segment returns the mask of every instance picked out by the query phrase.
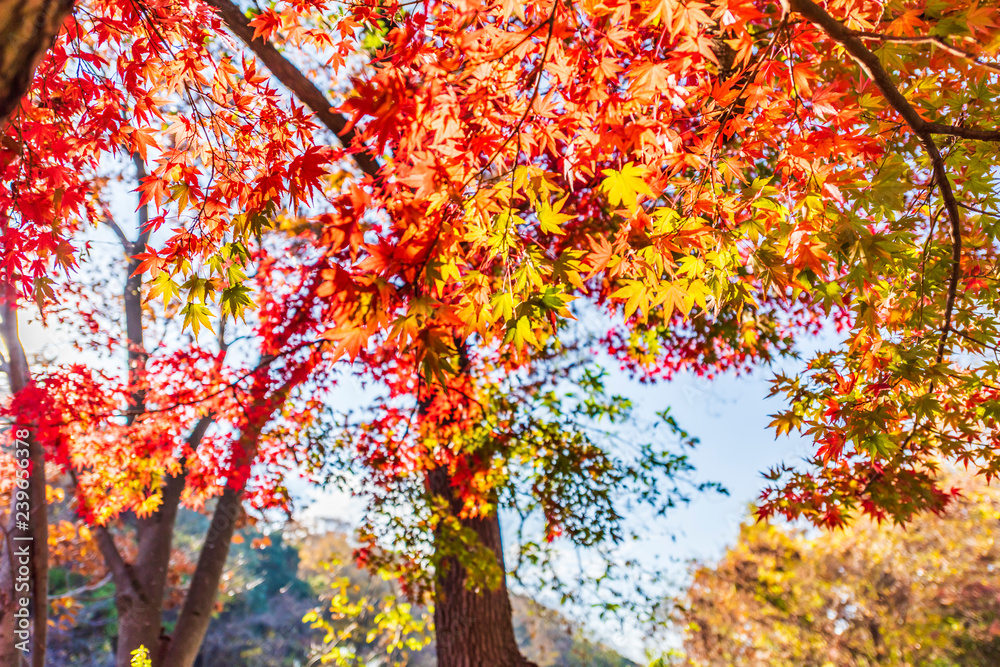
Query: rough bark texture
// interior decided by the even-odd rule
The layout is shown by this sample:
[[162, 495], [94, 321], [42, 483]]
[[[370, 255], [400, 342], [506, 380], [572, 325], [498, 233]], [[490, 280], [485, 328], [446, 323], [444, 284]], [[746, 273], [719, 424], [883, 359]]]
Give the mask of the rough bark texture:
[[[12, 520], [4, 542], [4, 549], [0, 556], [8, 560], [5, 568], [0, 571], [0, 585], [4, 586], [2, 594], [13, 594], [14, 563], [10, 560], [13, 556], [14, 538], [24, 539], [19, 544], [30, 544], [30, 591], [32, 618], [32, 633], [30, 647], [30, 665], [41, 667], [45, 664], [48, 611], [47, 589], [48, 585], [48, 533], [45, 464], [44, 452], [31, 427], [30, 415], [24, 415], [23, 423], [29, 432], [27, 439], [31, 470], [29, 480], [30, 507], [28, 529], [15, 529]], [[3, 302], [0, 308], [2, 319], [0, 331], [7, 354], [7, 372], [11, 394], [17, 394], [31, 383], [31, 376], [24, 350], [19, 338], [15, 289], [9, 284], [4, 286]], [[13, 636], [13, 607], [9, 604], [0, 607], [0, 641], [8, 642], [7, 631]], [[4, 664], [19, 664], [12, 661]], [[0, 649], [0, 657], [5, 649]]]
[[[145, 591], [136, 592], [128, 590], [117, 589], [115, 600], [119, 621], [118, 632], [115, 649], [115, 667], [130, 667], [132, 651], [142, 646], [156, 648], [162, 620], [162, 598], [158, 599], [141, 594]], [[158, 656], [152, 656], [154, 667], [158, 667], [157, 660]]]
[[1, 129], [20, 104], [21, 99], [29, 88], [35, 69], [47, 50], [51, 46], [63, 23], [73, 7], [73, 0], [0, 0], [0, 127]]
[[[478, 592], [466, 588], [467, 572], [454, 557], [444, 559], [436, 584], [434, 617], [438, 663], [438, 667], [535, 667], [521, 655], [515, 638], [510, 600], [504, 576], [498, 589]], [[495, 513], [492, 517], [461, 520], [463, 525], [473, 529], [481, 542], [494, 553], [502, 572], [504, 567], [499, 519]], [[460, 504], [454, 495], [450, 478], [445, 470], [439, 468], [429, 472], [427, 482], [432, 493], [445, 499], [457, 514]]]

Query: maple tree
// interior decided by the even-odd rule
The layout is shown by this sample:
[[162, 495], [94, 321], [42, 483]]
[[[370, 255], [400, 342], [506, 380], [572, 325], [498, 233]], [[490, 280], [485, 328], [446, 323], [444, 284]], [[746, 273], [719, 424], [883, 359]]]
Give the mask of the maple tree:
[[[592, 347], [562, 334], [526, 359], [461, 345], [436, 362], [455, 371], [438, 384], [428, 381], [414, 352], [386, 346], [358, 356], [371, 377], [369, 387], [384, 389], [386, 398], [344, 421], [336, 450], [357, 475], [352, 487], [369, 498], [369, 510], [359, 533], [358, 561], [396, 581], [410, 600], [433, 606], [435, 653], [441, 665], [480, 659], [491, 664], [523, 664], [513, 629], [506, 577], [505, 550], [519, 584], [530, 590], [550, 589], [567, 601], [599, 598], [603, 610], [637, 610], [638, 573], [620, 560], [616, 545], [640, 537], [643, 531], [627, 526], [624, 508], [658, 517], [698, 492], [717, 490], [714, 485], [695, 482], [685, 451], [694, 443], [668, 414], [645, 428], [629, 400], [606, 391], [604, 370], [591, 359]], [[599, 563], [599, 574], [567, 573], [557, 564], [568, 548], [584, 550]], [[520, 523], [512, 545], [501, 539], [500, 509], [515, 511]], [[614, 584], [629, 580], [624, 594]], [[336, 473], [342, 463], [327, 460]]]
[[[32, 455], [33, 609], [32, 665], [45, 663], [46, 593], [44, 450], [68, 470], [81, 463], [79, 451], [74, 461], [63, 423], [84, 405], [72, 399], [86, 395], [94, 423], [72, 419], [76, 442], [102, 451], [78, 490], [83, 497], [96, 492], [103, 503], [96, 510], [81, 502], [83, 515], [102, 523], [126, 510], [147, 517], [138, 523], [140, 550], [136, 562], [125, 563], [110, 536], [100, 529], [97, 536], [110, 568], [116, 573], [122, 622], [122, 643], [157, 645], [159, 614], [173, 512], [184, 488], [184, 470], [165, 460], [179, 431], [189, 427], [195, 445], [206, 429], [180, 419], [135, 419], [150, 398], [141, 380], [148, 355], [143, 347], [138, 288], [141, 273], [154, 270], [157, 260], [133, 260], [126, 292], [128, 385], [118, 385], [108, 376], [89, 376], [86, 369], [70, 368], [45, 379], [45, 388], [30, 375], [15, 329], [20, 298], [31, 295], [43, 306], [54, 299], [52, 270], [76, 267], [74, 236], [80, 226], [102, 218], [92, 194], [102, 160], [124, 145], [144, 159], [154, 140], [148, 123], [163, 121], [163, 96], [177, 95], [183, 101], [170, 136], [175, 156], [195, 185], [200, 168], [214, 155], [235, 179], [229, 185], [213, 179], [227, 202], [241, 202], [247, 239], [258, 234], [265, 215], [273, 213], [268, 182], [292, 164], [294, 187], [303, 186], [300, 137], [312, 126], [293, 110], [280, 105], [261, 77], [245, 67], [240, 77], [224, 58], [213, 71], [216, 82], [204, 77], [205, 63], [214, 63], [206, 37], [218, 20], [204, 10], [188, 12], [180, 22], [163, 7], [92, 5], [75, 13], [39, 68], [30, 92], [4, 127], [1, 200], [3, 213], [2, 276], [6, 349], [10, 353], [14, 401], [8, 407], [17, 424], [29, 426]], [[262, 429], [310, 364], [305, 357], [273, 374], [270, 362], [239, 380], [255, 405], [254, 414], [242, 414], [236, 402], [228, 406], [230, 420], [247, 438], [234, 443], [247, 450], [248, 459], [229, 462], [242, 472], [225, 476], [231, 487], [215, 507], [219, 522], [194, 574], [182, 642], [175, 643], [176, 660], [191, 664], [216, 594], [218, 577], [246, 481], [247, 467], [262, 451]], [[194, 133], [205, 145], [184, 137], [185, 128], [206, 127], [198, 101], [221, 95], [219, 81], [256, 94], [235, 99], [248, 105], [247, 112], [212, 125], [215, 132]], [[183, 288], [196, 303], [185, 304], [182, 318], [196, 329], [206, 321], [215, 283], [188, 279], [181, 285], [162, 280], [153, 287], [161, 292]], [[103, 452], [99, 442], [113, 433], [138, 436], [147, 429], [154, 435], [148, 442], [161, 448], [140, 471], [126, 465], [130, 453], [120, 447]], [[263, 325], [283, 332], [260, 352], [266, 357], [290, 353], [279, 342], [305, 333], [293, 327], [302, 317]], [[261, 129], [271, 150], [255, 154], [253, 138], [232, 143], [221, 139], [252, 125]], [[120, 235], [129, 254], [141, 254], [152, 230], [165, 222], [163, 207], [133, 242]], [[221, 304], [236, 311], [250, 303], [242, 286], [220, 290]], [[181, 182], [172, 192], [172, 215], [182, 215], [194, 199], [185, 195], [190, 184]], [[13, 650], [11, 605], [5, 603], [1, 622], [4, 650]], [[87, 485], [105, 474], [121, 479], [106, 497]], [[133, 404], [124, 426], [115, 420], [118, 399]], [[159, 491], [168, 494], [163, 511], [149, 516]], [[174, 362], [206, 364], [205, 353], [196, 351], [192, 358], [177, 357]], [[232, 243], [226, 251], [248, 260], [246, 247]], [[234, 276], [240, 268], [229, 260], [216, 266]], [[31, 73], [4, 69], [16, 84]], [[9, 571], [3, 569], [3, 596], [9, 602]], [[7, 530], [3, 553], [9, 554], [13, 531]], [[142, 199], [162, 202], [162, 193], [151, 192]], [[38, 54], [24, 49], [17, 56], [28, 55], [32, 66]], [[22, 66], [4, 56], [3, 66]], [[313, 151], [309, 156], [323, 161], [325, 153]], [[246, 176], [260, 166], [256, 179]], [[45, 40], [32, 36], [39, 49]]]
[[[667, 2], [641, 13], [633, 4], [475, 6], [440, 2], [399, 18], [383, 62], [346, 103], [366, 123], [364, 137], [391, 152], [394, 181], [370, 201], [398, 221], [406, 210], [420, 224], [399, 224], [370, 267], [388, 273], [388, 257], [417, 255], [411, 266], [435, 280], [421, 296], [439, 312], [455, 309], [465, 331], [531, 344], [547, 316], [563, 316], [565, 302], [582, 295], [604, 304], [635, 328], [608, 338], [629, 366], [654, 375], [712, 360], [712, 341], [754, 341], [764, 315], [784, 343], [788, 330], [823, 313], [845, 332], [846, 343], [811, 360], [806, 377], [778, 379], [793, 405], [774, 422], [780, 432], [800, 427], [818, 442], [816, 471], [796, 472], [765, 495], [761, 513], [807, 514], [820, 524], [839, 525], [855, 510], [904, 520], [919, 509], [940, 509], [950, 495], [935, 482], [938, 457], [966, 462], [994, 474], [992, 423], [995, 330], [992, 285], [994, 178], [990, 171], [1000, 133], [991, 127], [996, 100], [996, 9], [974, 5], [833, 3], [826, 8], [804, 0], [783, 6], [722, 3], [713, 8]], [[682, 336], [694, 328], [694, 346], [679, 349], [656, 340], [655, 332]], [[592, 85], [607, 53], [614, 86]]]
[[[811, 360], [805, 376], [778, 381], [791, 406], [775, 419], [778, 432], [800, 427], [818, 443], [814, 469], [777, 471], [760, 513], [806, 514], [818, 523], [837, 526], [857, 510], [904, 520], [920, 508], [940, 509], [951, 495], [936, 482], [938, 458], [966, 461], [992, 476], [996, 364], [985, 354], [995, 348], [994, 191], [997, 10], [973, 3], [836, 1], [602, 2], [565, 3], [363, 2], [341, 8], [315, 3], [279, 5], [248, 15], [224, 0], [132, 6], [94, 1], [74, 16], [45, 59], [4, 145], [5, 182], [0, 204], [19, 213], [5, 232], [7, 283], [45, 297], [50, 264], [73, 265], [67, 230], [90, 215], [87, 180], [102, 153], [123, 146], [153, 160], [141, 197], [158, 205], [149, 227], [157, 230], [176, 210], [178, 231], [160, 248], [140, 254], [138, 268], [165, 285], [183, 285], [184, 316], [193, 326], [206, 311], [205, 285], [239, 291], [243, 279], [229, 274], [233, 244], [245, 244], [279, 206], [303, 207], [332, 255], [318, 287], [339, 353], [356, 357], [371, 346], [411, 350], [427, 377], [439, 384], [466, 383], [453, 360], [472, 337], [478, 351], [518, 349], [523, 360], [570, 316], [577, 299], [611, 315], [605, 345], [624, 367], [652, 381], [686, 368], [705, 374], [743, 368], [793, 350], [794, 336], [832, 322], [844, 335], [844, 344]], [[336, 108], [308, 74], [334, 82], [357, 47], [355, 27], [369, 29], [367, 61]], [[301, 107], [286, 104], [249, 57], [220, 35], [225, 25], [347, 149], [329, 147]], [[440, 485], [446, 504], [466, 494], [456, 455]], [[322, 175], [350, 155], [361, 175], [347, 183]]]

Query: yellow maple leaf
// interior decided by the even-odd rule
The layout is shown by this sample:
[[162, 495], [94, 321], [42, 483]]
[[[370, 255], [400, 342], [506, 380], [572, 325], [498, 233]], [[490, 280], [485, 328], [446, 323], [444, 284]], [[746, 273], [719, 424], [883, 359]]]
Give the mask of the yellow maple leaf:
[[601, 171], [607, 177], [602, 181], [601, 188], [607, 195], [609, 202], [614, 206], [623, 205], [633, 209], [637, 203], [639, 193], [652, 197], [655, 195], [643, 179], [648, 170], [643, 166], [629, 162], [619, 171], [608, 169]]

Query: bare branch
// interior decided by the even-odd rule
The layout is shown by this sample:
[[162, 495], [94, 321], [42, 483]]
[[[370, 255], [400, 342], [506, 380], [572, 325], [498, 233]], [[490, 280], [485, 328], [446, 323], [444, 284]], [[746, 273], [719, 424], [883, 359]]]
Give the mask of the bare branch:
[[[148, 225], [148, 204], [140, 206], [138, 210], [139, 216], [139, 222], [138, 237], [135, 246], [135, 252], [144, 252], [150, 236], [151, 230]], [[144, 162], [138, 153], [134, 153], [132, 157], [137, 170], [137, 179], [141, 185], [142, 180], [148, 176]]]
[[133, 244], [128, 239], [119, 225], [110, 216], [105, 215], [102, 221], [113, 231], [118, 238], [127, 254], [131, 255], [133, 252]]
[[992, 216], [996, 216], [996, 213], [991, 213], [982, 209], [960, 202], [959, 206], [973, 212], [977, 213], [981, 215]]
[[1000, 130], [996, 130], [941, 124], [942, 123], [924, 121], [922, 125], [922, 130], [930, 134], [946, 135], [955, 136], [963, 139], [994, 142], [1000, 142]]
[[123, 559], [110, 531], [106, 526], [98, 524], [92, 527], [92, 531], [105, 563], [113, 577], [115, 585], [119, 592], [128, 591], [137, 595], [141, 587], [134, 577], [130, 567]]
[[51, 594], [47, 596], [50, 601], [68, 597], [75, 597], [83, 593], [91, 592], [97, 590], [113, 580], [112, 572], [108, 572], [104, 577], [97, 581], [60, 594]]

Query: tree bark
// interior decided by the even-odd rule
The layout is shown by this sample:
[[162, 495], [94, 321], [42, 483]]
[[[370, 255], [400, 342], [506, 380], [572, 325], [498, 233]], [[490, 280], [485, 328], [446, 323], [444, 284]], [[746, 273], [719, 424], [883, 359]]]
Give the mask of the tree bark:
[[[150, 233], [148, 226], [148, 204], [138, 206], [138, 233], [136, 242], [129, 242], [122, 233], [120, 238], [128, 259], [123, 297], [126, 326], [128, 377], [131, 396], [127, 422], [130, 426], [145, 407], [146, 387], [145, 369], [148, 353], [144, 344], [144, 328], [142, 308], [142, 274], [137, 272], [142, 260], [135, 259], [135, 255], [145, 252]], [[133, 157], [137, 172], [137, 180], [140, 184], [147, 174], [143, 160], [136, 153]]]
[[[511, 607], [504, 573], [498, 589], [477, 592], [467, 587], [468, 574], [455, 557], [444, 558], [436, 579], [434, 616], [438, 667], [527, 667], [534, 666], [521, 655], [514, 632]], [[461, 519], [463, 526], [473, 529], [481, 543], [493, 552], [501, 571], [505, 573], [499, 517], [495, 513], [487, 518]], [[450, 478], [444, 469], [438, 467], [427, 474], [427, 486], [431, 493], [445, 499], [456, 515], [462, 504], [454, 494]]]
[[64, 21], [73, 8], [73, 0], [0, 0], [0, 130], [4, 127], [10, 117], [18, 107], [22, 98], [28, 90], [37, 66], [57, 35]]
[[[162, 625], [162, 597], [158, 598], [143, 594], [146, 590], [138, 591], [123, 589], [116, 586], [115, 604], [118, 615], [118, 632], [115, 648], [115, 667], [129, 667], [131, 663], [131, 652], [141, 646], [150, 649], [150, 658], [154, 667], [159, 667], [159, 657], [156, 650]], [[143, 585], [142, 589], [146, 589], [146, 582], [138, 579]]]
[[[13, 594], [14, 554], [14, 537], [24, 538], [20, 544], [30, 544], [30, 597], [32, 604], [32, 632], [30, 646], [31, 666], [42, 667], [45, 661], [48, 613], [48, 535], [45, 460], [44, 450], [38, 441], [29, 417], [26, 421], [17, 420], [16, 427], [27, 427], [28, 433], [26, 438], [30, 462], [29, 489], [29, 527], [6, 531], [2, 556], [7, 562], [4, 569], [0, 571], [0, 583], [5, 587], [3, 592]], [[32, 380], [25, 353], [18, 334], [16, 290], [10, 283], [5, 283], [2, 296], [0, 334], [9, 357], [7, 371], [11, 395], [16, 394], [26, 388]], [[0, 608], [0, 641], [8, 642], [6, 632], [10, 631], [13, 640], [13, 615], [16, 605]], [[16, 525], [11, 516], [10, 529]], [[3, 580], [5, 576], [11, 577], [9, 582]]]

